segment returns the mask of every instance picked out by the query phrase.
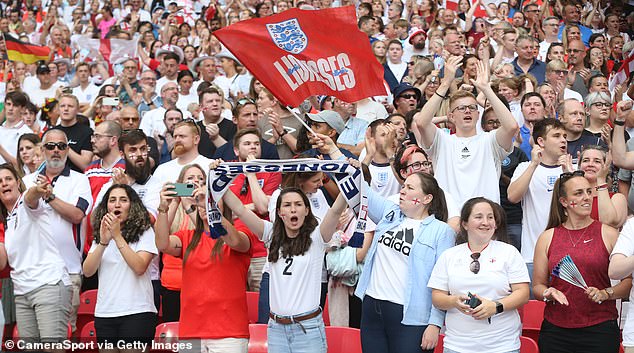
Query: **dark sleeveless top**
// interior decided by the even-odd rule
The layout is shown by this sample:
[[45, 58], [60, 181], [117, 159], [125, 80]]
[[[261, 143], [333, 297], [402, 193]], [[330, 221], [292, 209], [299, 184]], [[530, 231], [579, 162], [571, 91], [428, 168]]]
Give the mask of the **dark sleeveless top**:
[[[604, 244], [601, 231], [602, 223], [595, 221], [587, 227], [577, 230], [569, 230], [563, 226], [555, 227], [552, 239], [548, 252], [548, 262], [549, 276], [556, 264], [566, 255], [570, 255], [588, 286], [603, 289], [611, 286], [610, 280], [608, 276], [609, 253]], [[565, 328], [574, 328], [587, 327], [611, 320], [616, 320], [618, 315], [614, 299], [599, 304], [590, 300], [584, 290], [571, 284], [557, 277], [551, 275], [551, 286], [561, 291], [566, 296], [569, 306], [549, 303], [545, 308], [544, 319], [557, 326]]]

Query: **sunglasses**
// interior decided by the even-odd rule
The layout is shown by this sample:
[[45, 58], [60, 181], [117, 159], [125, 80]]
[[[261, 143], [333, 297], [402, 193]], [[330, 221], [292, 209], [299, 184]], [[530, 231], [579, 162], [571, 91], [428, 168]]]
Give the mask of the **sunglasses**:
[[480, 252], [476, 252], [471, 254], [472, 261], [470, 264], [469, 268], [472, 273], [477, 274], [479, 273], [480, 269], [480, 267], [479, 258], [481, 254]]
[[403, 94], [399, 96], [399, 98], [410, 99], [415, 98], [413, 99], [418, 99], [417, 95], [415, 94]]
[[59, 142], [55, 143], [56, 142], [49, 142], [43, 145], [43, 147], [47, 150], [52, 151], [56, 148], [62, 151], [67, 149], [68, 148], [68, 144], [63, 142]]
[[243, 98], [239, 100], [238, 99], [237, 104], [236, 102], [237, 107], [241, 107], [248, 104], [255, 104], [255, 103], [252, 99], [248, 98]]

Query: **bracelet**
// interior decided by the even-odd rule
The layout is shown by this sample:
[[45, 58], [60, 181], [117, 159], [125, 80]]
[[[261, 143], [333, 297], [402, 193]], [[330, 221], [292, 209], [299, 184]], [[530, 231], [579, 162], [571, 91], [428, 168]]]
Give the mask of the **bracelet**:
[[282, 133], [279, 134], [280, 139], [281, 138], [289, 132], [285, 129], [284, 129]]
[[164, 208], [158, 207], [158, 210], [157, 208], [158, 213], [162, 213], [166, 214], [168, 211], [168, 207]]
[[608, 185], [609, 184], [606, 183], [596, 186], [596, 191], [608, 190]]
[[99, 245], [106, 247], [110, 244], [106, 244], [99, 242]]
[[192, 205], [191, 206], [191, 207], [186, 210], [185, 211], [186, 214], [190, 214], [195, 212], [196, 210], [196, 206]]
[[444, 100], [445, 100], [449, 97], [445, 96], [444, 96], [440, 94], [436, 91], [433, 93], [437, 95]]
[[616, 120], [612, 123], [614, 123], [614, 125], [623, 126], [625, 125], [625, 121], [624, 120], [622, 121]]

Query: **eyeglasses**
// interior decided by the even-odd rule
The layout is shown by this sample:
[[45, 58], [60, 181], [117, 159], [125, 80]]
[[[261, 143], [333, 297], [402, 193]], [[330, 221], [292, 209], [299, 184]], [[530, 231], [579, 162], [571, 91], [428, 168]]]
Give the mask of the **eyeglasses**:
[[569, 53], [580, 53], [585, 51], [586, 50], [574, 49], [570, 48], [566, 51]]
[[458, 111], [462, 113], [473, 112], [474, 112], [478, 111], [478, 107], [477, 104], [472, 104], [468, 105], [462, 105], [458, 106], [451, 110], [451, 112]]
[[417, 63], [413, 61], [412, 61], [410, 62], [408, 62], [408, 66], [413, 66]]
[[63, 142], [56, 142], [58, 143], [53, 142], [49, 142], [43, 145], [46, 150], [52, 151], [56, 148], [62, 151], [67, 149], [68, 148], [68, 144]]
[[604, 108], [610, 108], [611, 106], [611, 104], [609, 103], [600, 102], [596, 102], [592, 104], [591, 105], [591, 106], [595, 106], [599, 108], [599, 109]]
[[135, 66], [124, 66], [124, 69], [128, 69], [132, 70], [138, 68]]
[[558, 23], [547, 23], [545, 24], [544, 25], [544, 26], [555, 27], [559, 26], [558, 25]]
[[[121, 121], [129, 121], [131, 122], [140, 120], [140, 118], [138, 117], [129, 116], [127, 117], [120, 117]], [[125, 130], [128, 131], [130, 130]]]
[[479, 258], [481, 254], [480, 252], [476, 252], [471, 254], [472, 261], [470, 264], [469, 268], [472, 273], [477, 274], [479, 273], [480, 269], [480, 267]]
[[410, 99], [418, 99], [417, 95], [415, 94], [403, 94], [399, 96], [399, 98]]
[[552, 70], [552, 72], [558, 75], [565, 75], [569, 72], [566, 70]]
[[432, 162], [426, 161], [422, 161], [424, 162], [417, 161], [406, 166], [406, 169], [411, 172], [421, 170], [419, 169], [426, 168], [431, 168], [432, 164]]

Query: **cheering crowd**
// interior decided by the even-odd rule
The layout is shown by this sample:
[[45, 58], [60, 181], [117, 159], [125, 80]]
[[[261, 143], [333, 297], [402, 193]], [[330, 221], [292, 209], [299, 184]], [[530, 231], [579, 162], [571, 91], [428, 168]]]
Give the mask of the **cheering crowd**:
[[[80, 293], [98, 288], [94, 320], [97, 341], [151, 342], [161, 313], [162, 322], [179, 322], [179, 340], [198, 341], [203, 352], [247, 353], [249, 338], [247, 291], [259, 292], [258, 323], [267, 324], [269, 352], [327, 352], [323, 310], [327, 298], [331, 325], [360, 328], [363, 353], [434, 352], [442, 331], [444, 353], [519, 353], [522, 326], [518, 310], [532, 298], [546, 302], [538, 343], [541, 352], [618, 352], [621, 342], [626, 352], [634, 353], [634, 313], [616, 310], [631, 295], [634, 266], [634, 178], [634, 87], [629, 56], [634, 52], [634, 4], [618, 0], [495, 1], [377, 0], [180, 0], [175, 2], [134, 0], [1, 0], [0, 5], [0, 52], [5, 57], [0, 67], [0, 258], [3, 323], [16, 324], [21, 338], [35, 342], [56, 342], [81, 332], [77, 319]], [[356, 8], [358, 30], [367, 35], [367, 42], [351, 43], [374, 55], [368, 65], [382, 68], [382, 77], [357, 77], [357, 82], [382, 81], [386, 92], [353, 103], [331, 95], [310, 96], [298, 107], [286, 107], [276, 96], [277, 86], [265, 87], [213, 33], [239, 22], [270, 16], [294, 8], [310, 11], [348, 6]], [[210, 200], [207, 178], [226, 161], [310, 164], [309, 158], [345, 161], [361, 172], [367, 202], [367, 222], [349, 207], [348, 189], [339, 185], [335, 174], [306, 167], [304, 172], [249, 172], [239, 175], [220, 199]], [[48, 47], [48, 58], [34, 62], [23, 52], [15, 59], [17, 41]], [[136, 54], [124, 56], [85, 47], [91, 37], [115, 51], [117, 45]], [[346, 246], [360, 221], [366, 223], [362, 247]], [[217, 202], [223, 215], [209, 217], [209, 202]], [[218, 234], [212, 222], [221, 222], [224, 234]]]

